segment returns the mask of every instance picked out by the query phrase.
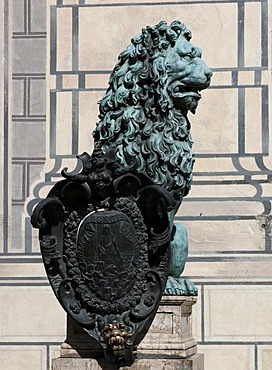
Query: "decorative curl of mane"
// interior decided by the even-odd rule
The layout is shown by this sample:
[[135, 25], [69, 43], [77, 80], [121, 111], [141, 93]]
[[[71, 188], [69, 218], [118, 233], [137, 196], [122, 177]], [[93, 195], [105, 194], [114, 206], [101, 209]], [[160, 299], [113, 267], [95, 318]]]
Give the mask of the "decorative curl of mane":
[[108, 90], [100, 103], [100, 119], [94, 132], [95, 148], [105, 152], [112, 147], [116, 147], [116, 158], [119, 163], [126, 166], [130, 166], [136, 161], [136, 170], [146, 174], [157, 184], [162, 186], [172, 193], [179, 203], [188, 192], [190, 187], [193, 162], [191, 149], [192, 143], [189, 131], [190, 127], [188, 120], [182, 113], [174, 108], [167, 87], [168, 73], [165, 58], [169, 49], [173, 48], [180, 34], [189, 42], [191, 38], [191, 32], [180, 21], [173, 21], [169, 27], [166, 22], [162, 21], [157, 26], [144, 28], [141, 33], [133, 38], [130, 45], [120, 54], [118, 61], [110, 77]]

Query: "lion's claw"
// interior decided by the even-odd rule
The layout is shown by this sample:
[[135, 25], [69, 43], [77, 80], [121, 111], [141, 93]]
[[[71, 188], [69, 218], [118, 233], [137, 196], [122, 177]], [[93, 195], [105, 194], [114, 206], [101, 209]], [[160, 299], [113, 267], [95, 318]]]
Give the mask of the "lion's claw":
[[190, 280], [181, 278], [175, 278], [169, 275], [166, 285], [164, 293], [166, 295], [190, 296], [197, 296], [198, 294], [198, 290], [196, 286]]

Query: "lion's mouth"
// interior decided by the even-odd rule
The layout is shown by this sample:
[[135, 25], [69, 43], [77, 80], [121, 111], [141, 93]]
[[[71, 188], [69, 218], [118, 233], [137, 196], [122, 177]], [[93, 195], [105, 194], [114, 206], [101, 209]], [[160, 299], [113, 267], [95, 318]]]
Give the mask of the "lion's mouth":
[[191, 87], [187, 88], [181, 84], [177, 81], [176, 83], [173, 83], [171, 87], [169, 86], [170, 93], [172, 97], [174, 106], [178, 109], [186, 112], [186, 114], [189, 109], [193, 114], [195, 114], [198, 103], [201, 98], [200, 89]]

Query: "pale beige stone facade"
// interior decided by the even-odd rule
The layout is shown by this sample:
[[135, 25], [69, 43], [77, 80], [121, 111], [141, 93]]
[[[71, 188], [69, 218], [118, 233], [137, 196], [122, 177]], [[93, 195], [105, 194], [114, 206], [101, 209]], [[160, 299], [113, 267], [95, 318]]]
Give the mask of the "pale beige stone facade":
[[190, 116], [196, 159], [193, 188], [177, 215], [177, 221], [185, 224], [189, 232], [190, 256], [185, 273], [199, 287], [199, 299], [194, 308], [194, 334], [199, 343], [197, 351], [205, 353], [205, 370], [270, 370], [272, 366], [272, 270], [271, 227], [272, 169], [271, 128], [271, 0], [207, 0], [172, 1], [168, 0], [1, 0], [0, 5], [0, 109], [1, 113], [0, 140], [1, 157], [0, 200], [1, 231], [0, 260], [0, 368], [6, 370], [49, 370], [52, 357], [57, 357], [59, 344], [65, 337], [65, 315], [49, 288], [39, 253], [37, 233], [30, 228], [29, 215], [38, 197], [44, 197], [52, 184], [60, 178], [60, 170], [67, 165], [71, 171], [76, 166], [75, 155], [86, 150], [92, 151], [91, 133], [97, 120], [97, 102], [105, 91], [109, 74], [115, 63], [118, 55], [143, 26], [152, 25], [164, 19], [170, 22], [176, 19], [183, 21], [193, 33], [193, 43], [203, 48], [203, 57], [214, 73], [211, 89], [204, 91], [196, 116]]

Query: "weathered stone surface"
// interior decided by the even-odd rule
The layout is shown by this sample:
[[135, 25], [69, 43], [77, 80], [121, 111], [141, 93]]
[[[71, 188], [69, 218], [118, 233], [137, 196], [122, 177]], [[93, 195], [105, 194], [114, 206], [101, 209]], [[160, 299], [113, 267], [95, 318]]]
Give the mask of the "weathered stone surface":
[[[130, 367], [123, 367], [120, 369], [127, 370], [193, 370], [204, 370], [204, 354], [196, 354], [186, 359], [168, 358], [140, 358], [135, 360], [134, 364]], [[111, 364], [107, 364], [103, 362], [98, 363], [96, 360], [92, 359], [59, 358], [53, 360], [52, 370], [117, 370], [118, 368]]]

